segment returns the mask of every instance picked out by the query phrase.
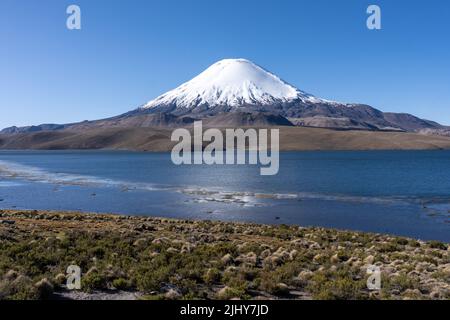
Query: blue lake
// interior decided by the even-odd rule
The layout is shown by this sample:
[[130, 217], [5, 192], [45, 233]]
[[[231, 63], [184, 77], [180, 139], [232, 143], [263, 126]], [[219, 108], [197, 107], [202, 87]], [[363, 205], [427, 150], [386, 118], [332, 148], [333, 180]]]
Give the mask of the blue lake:
[[120, 213], [132, 215], [143, 215], [189, 219], [203, 219], [252, 222], [274, 224], [293, 224], [395, 234], [428, 240], [432, 239], [450, 242], [450, 151], [397, 151], [293, 152], [281, 153], [279, 174], [275, 176], [261, 176], [258, 166], [217, 165], [176, 166], [172, 164], [169, 153], [148, 153], [117, 151], [0, 151], [0, 208], [68, 210]]

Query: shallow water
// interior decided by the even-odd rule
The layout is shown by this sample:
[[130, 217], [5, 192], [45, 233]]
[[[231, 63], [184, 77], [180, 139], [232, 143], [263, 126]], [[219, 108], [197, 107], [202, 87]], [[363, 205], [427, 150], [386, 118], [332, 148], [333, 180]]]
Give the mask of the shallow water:
[[174, 166], [168, 153], [148, 153], [113, 151], [0, 151], [0, 207], [9, 208], [93, 211], [196, 219], [217, 219], [231, 221], [245, 221], [275, 224], [282, 223], [388, 233], [426, 239], [450, 241], [450, 151], [299, 152], [281, 153], [280, 170], [278, 176], [260, 176], [258, 166]]

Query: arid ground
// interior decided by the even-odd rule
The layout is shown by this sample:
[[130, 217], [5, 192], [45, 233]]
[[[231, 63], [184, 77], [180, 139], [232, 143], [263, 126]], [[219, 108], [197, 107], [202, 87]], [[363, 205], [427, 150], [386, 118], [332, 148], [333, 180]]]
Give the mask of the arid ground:
[[[293, 226], [278, 226], [202, 221], [172, 220], [157, 218], [63, 212], [0, 210], [0, 299], [249, 299], [450, 299], [450, 244], [433, 241], [427, 242], [393, 236]], [[79, 292], [66, 290], [66, 267], [76, 264], [82, 269], [82, 288]], [[379, 266], [382, 273], [381, 290], [371, 291], [367, 289], [368, 265]]]
[[[67, 149], [116, 149], [145, 151], [166, 152], [172, 150], [175, 143], [170, 140], [173, 129], [167, 128], [134, 128], [110, 128], [90, 129], [75, 131], [54, 131], [5, 135], [0, 135], [0, 149], [48, 149], [52, 150]], [[295, 127], [280, 127], [280, 151], [328, 150], [421, 150], [450, 149], [450, 137], [399, 132], [384, 132], [351, 130], [345, 131], [315, 128]]]

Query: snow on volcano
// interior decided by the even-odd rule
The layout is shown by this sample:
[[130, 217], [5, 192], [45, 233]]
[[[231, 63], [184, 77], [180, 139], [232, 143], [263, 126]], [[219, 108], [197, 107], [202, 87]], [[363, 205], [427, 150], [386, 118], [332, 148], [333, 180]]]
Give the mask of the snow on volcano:
[[248, 105], [258, 105], [263, 106], [289, 102], [298, 100], [307, 103], [329, 103], [329, 101], [317, 98], [298, 89], [282, 80], [278, 77], [250, 61], [245, 59], [225, 59], [214, 64], [193, 79], [147, 103], [140, 109], [149, 109], [165, 105], [169, 105], [181, 108], [189, 109], [201, 105], [205, 105], [209, 107], [222, 106], [236, 107]]

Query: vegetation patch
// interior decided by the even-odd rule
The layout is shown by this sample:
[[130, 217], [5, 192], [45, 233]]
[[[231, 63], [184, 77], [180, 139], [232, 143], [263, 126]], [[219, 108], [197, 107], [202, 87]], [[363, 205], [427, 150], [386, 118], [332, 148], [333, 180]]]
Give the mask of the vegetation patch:
[[[392, 299], [450, 299], [450, 261], [448, 244], [436, 241], [426, 242], [390, 236], [316, 228], [303, 228], [295, 226], [272, 226], [251, 224], [161, 219], [155, 218], [61, 212], [9, 211], [0, 210], [0, 217], [14, 223], [0, 224], [0, 299], [51, 299], [69, 294], [66, 285], [66, 268], [71, 265], [78, 265], [82, 270], [80, 298], [105, 292], [112, 295], [129, 291], [144, 299]], [[366, 284], [368, 277], [367, 268], [371, 265], [379, 266], [382, 274], [382, 288], [378, 291], [370, 291]]]

